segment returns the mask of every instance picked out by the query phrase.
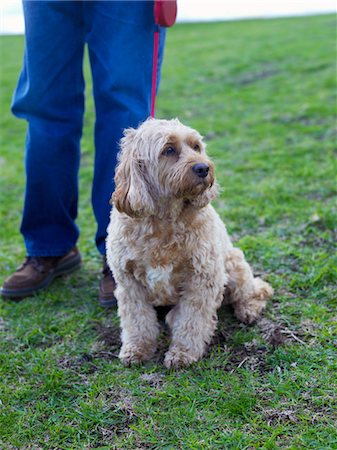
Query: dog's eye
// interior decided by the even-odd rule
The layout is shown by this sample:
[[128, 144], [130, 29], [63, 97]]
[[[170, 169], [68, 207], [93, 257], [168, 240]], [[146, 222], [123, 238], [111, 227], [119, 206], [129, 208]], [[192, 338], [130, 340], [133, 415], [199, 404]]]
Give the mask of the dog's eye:
[[176, 154], [176, 149], [172, 146], [170, 146], [166, 148], [163, 153], [166, 156], [171, 156], [175, 154]]
[[197, 144], [195, 144], [193, 148], [196, 152], [200, 152], [201, 150], [199, 145]]

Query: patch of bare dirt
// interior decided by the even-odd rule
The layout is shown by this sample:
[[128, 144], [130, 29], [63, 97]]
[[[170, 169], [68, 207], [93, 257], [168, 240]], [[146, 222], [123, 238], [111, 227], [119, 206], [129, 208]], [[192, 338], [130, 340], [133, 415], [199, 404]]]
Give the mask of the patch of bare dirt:
[[268, 343], [274, 347], [276, 347], [285, 343], [287, 339], [284, 333], [285, 329], [281, 324], [277, 323], [265, 318], [258, 320], [257, 325], [261, 332], [263, 337]]
[[257, 325], [260, 329], [263, 336], [268, 343], [274, 347], [281, 345], [287, 344], [291, 342], [295, 342], [299, 343], [303, 345], [308, 345], [304, 340], [304, 335], [303, 330], [292, 330], [280, 323], [274, 322], [272, 320], [265, 318], [261, 318], [257, 323]]
[[266, 356], [269, 351], [267, 347], [268, 346], [260, 345], [253, 341], [230, 349], [231, 353], [224, 369], [232, 373], [238, 369], [242, 367], [248, 368], [252, 371], [257, 371], [261, 373], [264, 373], [268, 371], [268, 368], [266, 362]]
[[73, 371], [77, 373], [86, 374], [90, 374], [95, 372], [98, 368], [95, 363], [92, 355], [87, 353], [83, 353], [83, 354], [77, 357], [68, 356], [60, 359], [58, 362], [60, 368], [69, 370]]
[[110, 348], [113, 347], [120, 346], [121, 342], [120, 338], [121, 330], [119, 326], [116, 326], [112, 324], [107, 326], [99, 322], [94, 322], [93, 327], [94, 331], [96, 331], [99, 341], [100, 341], [105, 345], [109, 346]]
[[281, 423], [295, 423], [299, 422], [299, 420], [294, 410], [293, 409], [281, 410], [276, 408], [274, 409], [269, 409], [264, 411], [266, 421], [269, 426], [275, 426]]
[[297, 331], [291, 330], [283, 324], [267, 318], [260, 319], [254, 326], [259, 330], [264, 342], [256, 339], [239, 345], [231, 346], [231, 336], [239, 330], [249, 329], [246, 325], [234, 321], [228, 317], [224, 317], [224, 313], [220, 311], [220, 315], [218, 327], [209, 349], [209, 354], [215, 348], [221, 348], [230, 355], [221, 368], [226, 371], [233, 372], [242, 367], [248, 368], [254, 371], [258, 371], [262, 374], [272, 370], [268, 366], [266, 360], [267, 356], [273, 353], [277, 347], [296, 342], [303, 345], [307, 345], [303, 340], [303, 336]]
[[92, 326], [96, 332], [98, 337], [97, 341], [90, 352], [85, 352], [78, 356], [67, 356], [59, 360], [59, 366], [65, 369], [72, 370], [77, 373], [90, 374], [98, 370], [98, 359], [112, 360], [117, 359], [121, 343], [120, 336], [120, 327], [112, 325], [106, 326], [98, 322], [94, 322]]
[[110, 359], [117, 359], [121, 344], [121, 331], [119, 326], [111, 325], [107, 326], [98, 322], [93, 323], [93, 328], [97, 334], [98, 340], [101, 344], [100, 348], [93, 353], [93, 357], [97, 358]]
[[156, 389], [157, 389], [160, 387], [162, 387], [165, 382], [165, 378], [164, 375], [158, 373], [154, 373], [146, 374], [146, 373], [141, 375], [141, 379], [147, 383], [150, 386]]

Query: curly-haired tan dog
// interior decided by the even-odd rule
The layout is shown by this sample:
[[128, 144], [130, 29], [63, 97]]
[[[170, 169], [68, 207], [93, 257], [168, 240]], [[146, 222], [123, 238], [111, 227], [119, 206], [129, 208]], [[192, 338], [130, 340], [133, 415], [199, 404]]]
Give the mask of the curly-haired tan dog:
[[235, 315], [239, 320], [250, 324], [258, 318], [272, 292], [272, 288], [259, 278], [255, 278], [241, 250], [233, 247], [224, 224], [209, 202], [217, 195], [214, 173], [214, 166], [205, 153], [205, 146], [199, 133], [175, 120], [163, 120], [149, 119], [137, 129], [127, 129], [121, 143], [120, 159], [115, 178], [116, 188], [112, 198], [114, 205], [108, 230], [107, 247], [107, 259], [117, 281], [116, 295], [122, 330], [122, 346], [119, 357], [126, 365], [150, 359], [155, 353], [159, 327], [154, 306], [165, 305], [174, 305], [166, 318], [172, 334], [171, 344], [163, 362], [168, 368], [188, 365], [201, 358], [215, 330], [217, 322], [217, 310], [223, 301], [226, 286], [230, 294], [225, 300], [233, 305]]

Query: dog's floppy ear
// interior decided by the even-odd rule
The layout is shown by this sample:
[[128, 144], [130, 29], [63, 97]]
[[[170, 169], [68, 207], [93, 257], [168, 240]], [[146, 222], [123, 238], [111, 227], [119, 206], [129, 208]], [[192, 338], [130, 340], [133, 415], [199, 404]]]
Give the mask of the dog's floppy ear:
[[135, 129], [130, 128], [124, 131], [124, 136], [121, 140], [121, 151], [119, 155], [119, 163], [116, 170], [115, 179], [115, 190], [112, 196], [112, 201], [119, 212], [124, 213], [132, 217], [142, 217], [154, 214], [155, 210], [154, 202], [151, 195], [146, 174], [145, 160], [142, 157], [141, 146], [144, 145], [139, 134]]

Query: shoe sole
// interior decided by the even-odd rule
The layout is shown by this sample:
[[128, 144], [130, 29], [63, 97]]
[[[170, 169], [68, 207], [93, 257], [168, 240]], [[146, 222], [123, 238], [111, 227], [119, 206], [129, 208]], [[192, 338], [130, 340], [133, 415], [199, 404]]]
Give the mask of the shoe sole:
[[0, 288], [0, 294], [3, 298], [18, 301], [26, 297], [31, 296], [50, 285], [53, 280], [57, 277], [68, 274], [79, 268], [81, 264], [81, 258], [78, 254], [77, 257], [67, 262], [61, 266], [56, 268], [43, 282], [33, 288], [29, 288], [13, 290], [10, 289]]
[[106, 299], [98, 298], [99, 302], [102, 307], [107, 308], [117, 307], [117, 300], [115, 298], [108, 300], [104, 300]]

